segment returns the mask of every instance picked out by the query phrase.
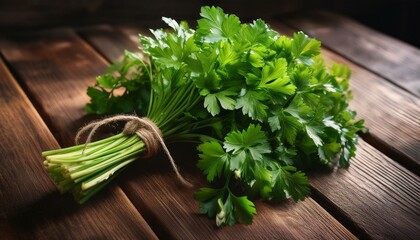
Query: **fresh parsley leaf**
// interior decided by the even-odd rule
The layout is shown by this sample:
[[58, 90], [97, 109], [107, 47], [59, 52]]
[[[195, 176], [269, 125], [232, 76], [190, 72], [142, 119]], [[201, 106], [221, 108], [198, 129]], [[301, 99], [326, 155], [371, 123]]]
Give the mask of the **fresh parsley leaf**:
[[275, 148], [275, 153], [276, 153], [278, 157], [278, 162], [279, 160], [282, 164], [280, 165], [294, 165], [296, 156], [297, 156], [297, 152], [296, 149], [292, 148], [287, 148], [280, 140], [280, 143], [276, 149]]
[[217, 212], [216, 224], [219, 226], [224, 225], [232, 225], [239, 221], [246, 224], [251, 224], [253, 217], [256, 213], [255, 205], [244, 196], [240, 197], [235, 196], [229, 189], [225, 188], [219, 189], [205, 188], [201, 188], [194, 196], [195, 199], [200, 201], [200, 214], [206, 214], [210, 217], [215, 217]]
[[215, 177], [221, 177], [224, 169], [225, 165], [229, 163], [229, 155], [225, 153], [225, 152], [221, 145], [218, 142], [213, 141], [209, 142], [205, 142], [199, 145], [198, 149], [201, 153], [199, 155], [200, 159], [197, 165], [207, 176], [207, 181], [212, 182]]
[[271, 30], [269, 26], [262, 20], [261, 19], [257, 19], [252, 23], [248, 25], [242, 25], [242, 29], [239, 32], [238, 36], [236, 40], [239, 41], [244, 41], [251, 45], [257, 44], [257, 43], [262, 45], [265, 46], [269, 46], [274, 43], [274, 39], [277, 34], [275, 31]]
[[234, 50], [232, 45], [227, 41], [220, 41], [219, 43], [218, 50], [219, 48], [218, 61], [219, 62], [221, 67], [223, 67], [226, 65], [231, 65], [236, 64], [239, 60], [239, 53], [238, 53]]
[[313, 62], [312, 57], [319, 55], [320, 51], [320, 42], [314, 39], [309, 38], [307, 35], [302, 32], [298, 32], [293, 34], [293, 39], [291, 45], [291, 51], [294, 58], [306, 65], [311, 65]]
[[292, 198], [296, 201], [300, 200], [304, 200], [305, 197], [309, 195], [310, 191], [308, 181], [306, 176], [302, 172], [298, 171], [292, 166], [284, 166], [272, 172], [272, 182], [273, 186], [272, 190], [273, 200], [277, 201]]
[[267, 116], [267, 112], [268, 106], [263, 101], [267, 100], [268, 96], [262, 92], [258, 92], [254, 90], [248, 90], [241, 96], [237, 99], [236, 105], [236, 109], [242, 109], [242, 114], [247, 115], [251, 118], [255, 120], [263, 121]]
[[200, 214], [205, 214], [209, 216], [207, 217], [215, 217], [218, 211], [218, 202], [217, 204], [218, 199], [222, 197], [224, 193], [224, 189], [203, 188], [201, 188], [200, 191], [194, 194], [194, 199], [200, 201]]
[[241, 26], [240, 22], [238, 17], [234, 15], [229, 15], [225, 14], [221, 8], [217, 7], [203, 7], [200, 14], [203, 18], [199, 20], [198, 19], [197, 37], [202, 38], [204, 42], [216, 42], [220, 40], [232, 38], [239, 30]]
[[294, 117], [299, 120], [300, 123], [304, 124], [308, 122], [314, 113], [311, 108], [304, 103], [302, 98], [300, 95], [296, 95], [293, 99], [289, 105], [284, 111], [288, 113]]
[[313, 141], [316, 146], [318, 146], [318, 147], [323, 145], [323, 143], [321, 135], [323, 133], [323, 129], [321, 125], [311, 125], [309, 124], [305, 126], [305, 129], [307, 134]]
[[268, 118], [268, 122], [272, 131], [277, 132], [280, 137], [283, 141], [286, 141], [293, 145], [295, 142], [298, 133], [301, 129], [302, 128], [302, 124], [300, 123], [298, 118], [294, 117], [295, 116], [288, 115], [283, 111], [278, 111], [275, 115]]
[[234, 196], [236, 195], [230, 194], [231, 199], [234, 211], [235, 219], [245, 224], [251, 224], [253, 219], [253, 217], [256, 213], [255, 205], [245, 196], [239, 197]]
[[220, 108], [218, 102], [219, 102], [222, 108], [227, 110], [231, 110], [235, 109], [235, 100], [229, 96], [233, 96], [237, 95], [235, 92], [227, 90], [223, 91], [221, 91], [213, 94], [211, 93], [206, 95], [205, 99], [204, 100], [204, 106], [209, 112], [213, 116], [214, 116], [220, 113]]
[[145, 64], [141, 64], [142, 61], [139, 55], [126, 51], [122, 60], [110, 66], [107, 73], [96, 78], [96, 86], [87, 88], [87, 94], [92, 100], [84, 107], [88, 113], [99, 114], [133, 113], [136, 113], [144, 116], [147, 110], [147, 105], [149, 101], [150, 89], [150, 79], [148, 79], [148, 68]]
[[230, 132], [225, 138], [225, 141], [223, 145], [227, 152], [231, 152], [235, 155], [240, 154], [244, 151], [247, 155], [249, 154], [253, 160], [260, 160], [263, 158], [263, 154], [269, 153], [271, 152], [267, 137], [261, 129], [261, 125], [250, 124], [247, 130]]
[[100, 89], [92, 87], [87, 88], [87, 94], [91, 99], [90, 103], [87, 104], [85, 108], [88, 113], [90, 113], [103, 114], [108, 112], [108, 108], [107, 105], [109, 104], [105, 104], [103, 103], [107, 103], [110, 93], [105, 90]]
[[290, 79], [287, 73], [287, 62], [285, 58], [280, 58], [273, 62], [274, 63], [269, 63], [262, 68], [262, 76], [261, 81], [259, 87], [266, 88], [276, 92], [280, 92], [289, 95], [293, 94], [297, 87], [290, 83]]

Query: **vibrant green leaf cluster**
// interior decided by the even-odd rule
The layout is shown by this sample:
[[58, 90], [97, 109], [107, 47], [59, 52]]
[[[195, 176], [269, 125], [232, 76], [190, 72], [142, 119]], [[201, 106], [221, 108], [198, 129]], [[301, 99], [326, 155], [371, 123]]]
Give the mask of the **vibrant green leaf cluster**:
[[[310, 193], [307, 177], [299, 170], [320, 164], [328, 164], [339, 158], [339, 166], [348, 167], [350, 158], [355, 155], [355, 146], [357, 142], [357, 132], [363, 129], [363, 120], [355, 121], [355, 112], [347, 108], [350, 97], [349, 84], [350, 70], [343, 65], [335, 64], [328, 70], [320, 55], [320, 42], [299, 31], [291, 37], [280, 35], [260, 19], [250, 23], [241, 23], [237, 16], [224, 13], [222, 9], [214, 7], [203, 7], [197, 29], [190, 29], [186, 23], [180, 23], [168, 18], [162, 18], [172, 30], [152, 30], [153, 37], [140, 36], [143, 51], [149, 59], [143, 62], [136, 54], [127, 53], [123, 62], [114, 66], [109, 73], [97, 78], [97, 87], [87, 89], [92, 102], [87, 105], [88, 112], [98, 113], [133, 112], [145, 114], [159, 126], [167, 139], [185, 140], [200, 139], [198, 166], [212, 184], [213, 188], [203, 188], [194, 195], [200, 203], [200, 212], [216, 219], [217, 225], [232, 224], [237, 222], [250, 223], [256, 211], [254, 205], [248, 198], [260, 197], [266, 200], [277, 201], [287, 199], [302, 200]], [[116, 97], [114, 90], [124, 88], [124, 93]]]
[[143, 64], [143, 62], [138, 55], [126, 51], [123, 60], [111, 66], [106, 74], [97, 77], [97, 83], [95, 87], [90, 87], [87, 89], [87, 93], [91, 100], [86, 106], [87, 113], [104, 114], [131, 113], [136, 112], [140, 115], [146, 114], [147, 106], [149, 99], [150, 89], [150, 80], [149, 76], [144, 74], [147, 70], [147, 66]]

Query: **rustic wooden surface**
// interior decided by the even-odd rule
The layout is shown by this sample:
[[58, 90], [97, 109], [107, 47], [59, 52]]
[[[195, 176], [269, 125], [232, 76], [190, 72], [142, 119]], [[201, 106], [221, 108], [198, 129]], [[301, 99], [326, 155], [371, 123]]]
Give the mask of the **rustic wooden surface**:
[[[72, 145], [75, 131], [93, 118], [86, 117], [83, 108], [88, 99], [85, 93], [87, 86], [93, 85], [95, 77], [104, 71], [107, 66], [121, 57], [124, 49], [138, 51], [137, 32], [146, 33], [144, 26], [100, 26], [76, 29], [54, 29], [0, 38], [0, 53], [4, 60], [0, 60], [0, 115], [4, 120], [0, 124], [0, 235], [8, 239], [21, 238], [59, 238], [62, 234], [71, 239], [102, 238], [119, 238], [232, 239], [276, 239], [336, 239], [371, 238], [414, 239], [420, 235], [420, 180], [419, 176], [420, 148], [420, 116], [418, 92], [420, 61], [413, 47], [377, 33], [341, 16], [323, 13], [325, 17], [317, 22], [311, 15], [306, 18], [298, 17], [286, 22], [289, 27], [275, 19], [270, 22], [275, 29], [288, 34], [300, 28], [321, 39], [325, 48], [323, 52], [327, 62], [335, 61], [349, 65], [353, 72], [351, 83], [354, 98], [351, 105], [365, 121], [371, 132], [362, 136], [356, 156], [348, 169], [327, 169], [309, 173], [313, 196], [298, 204], [289, 200], [279, 205], [256, 201], [257, 213], [253, 225], [237, 225], [219, 230], [215, 228], [214, 220], [198, 214], [198, 203], [192, 199], [193, 193], [205, 183], [199, 171], [192, 167], [197, 158], [193, 145], [171, 146], [176, 158], [186, 162], [179, 164], [185, 176], [196, 186], [189, 190], [178, 184], [164, 157], [159, 156], [135, 163], [116, 182], [85, 205], [79, 206], [68, 196], [60, 196], [42, 166], [40, 151]], [[405, 50], [385, 53], [388, 57], [367, 58], [364, 54], [359, 58], [354, 53], [366, 46], [357, 42], [367, 37], [376, 48], [393, 49], [397, 47]], [[404, 73], [399, 63], [389, 68], [393, 54], [396, 59], [411, 59]], [[338, 26], [346, 26], [348, 37], [342, 36]], [[351, 38], [356, 33], [355, 44], [342, 40]], [[323, 26], [328, 30], [328, 40], [322, 33]]]

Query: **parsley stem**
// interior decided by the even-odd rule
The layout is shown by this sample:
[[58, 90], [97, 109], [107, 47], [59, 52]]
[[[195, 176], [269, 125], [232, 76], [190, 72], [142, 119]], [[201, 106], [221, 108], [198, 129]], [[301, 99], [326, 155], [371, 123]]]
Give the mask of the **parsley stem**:
[[[42, 152], [42, 156], [45, 157], [50, 155], [54, 155], [58, 153], [62, 154], [69, 153], [73, 152], [73, 151], [82, 149], [84, 148], [84, 144], [80, 145], [78, 145], [60, 149], [51, 150]], [[111, 141], [115, 139], [117, 139], [123, 135], [122, 133], [115, 135], [104, 139], [89, 143], [87, 147], [91, 147], [106, 143]]]
[[108, 138], [87, 144], [86, 149], [84, 144], [72, 147], [45, 152], [43, 154], [45, 158], [44, 164], [51, 176], [57, 183], [61, 192], [71, 191], [78, 202], [82, 203], [110, 182], [113, 178], [114, 174], [118, 173], [130, 163], [137, 159], [140, 154], [146, 150], [145, 144], [137, 135], [129, 136], [122, 134], [118, 134]]

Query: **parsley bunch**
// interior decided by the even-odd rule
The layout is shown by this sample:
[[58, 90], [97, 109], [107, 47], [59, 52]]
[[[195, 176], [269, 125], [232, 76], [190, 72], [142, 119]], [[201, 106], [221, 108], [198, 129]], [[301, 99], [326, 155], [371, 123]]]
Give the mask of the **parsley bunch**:
[[[320, 55], [320, 42], [300, 32], [294, 34], [292, 38], [279, 34], [260, 19], [250, 23], [241, 23], [237, 16], [225, 14], [221, 8], [203, 6], [196, 30], [189, 28], [185, 22], [178, 23], [170, 18], [163, 18], [172, 31], [152, 30], [153, 37], [139, 36], [146, 59], [127, 51], [123, 61], [112, 66], [107, 73], [97, 78], [97, 85], [88, 89], [91, 101], [85, 109], [90, 113], [136, 113], [149, 118], [159, 127], [166, 141], [190, 141], [198, 143], [199, 159], [197, 166], [202, 170], [211, 186], [200, 189], [194, 196], [200, 203], [200, 213], [216, 219], [217, 226], [234, 224], [238, 222], [250, 224], [257, 211], [251, 199], [260, 198], [271, 201], [280, 201], [286, 199], [303, 200], [310, 192], [307, 178], [301, 170], [321, 164], [330, 164], [337, 158], [340, 166], [348, 167], [350, 158], [355, 155], [357, 132], [363, 129], [363, 120], [355, 121], [355, 112], [347, 108], [350, 97], [349, 84], [350, 70], [341, 64], [333, 64], [332, 69], [327, 69]], [[147, 150], [139, 137], [121, 134], [89, 144], [85, 154], [80, 146], [46, 152], [46, 165], [53, 177], [66, 190], [72, 190], [78, 200], [87, 200], [96, 190], [108, 183], [112, 174], [119, 172], [139, 154]], [[95, 165], [108, 158], [113, 162], [95, 171]], [[84, 169], [83, 174], [76, 174], [76, 180], [68, 177], [73, 169]], [[87, 180], [95, 183], [84, 189], [83, 182]], [[120, 148], [121, 144], [126, 144], [128, 148]]]

